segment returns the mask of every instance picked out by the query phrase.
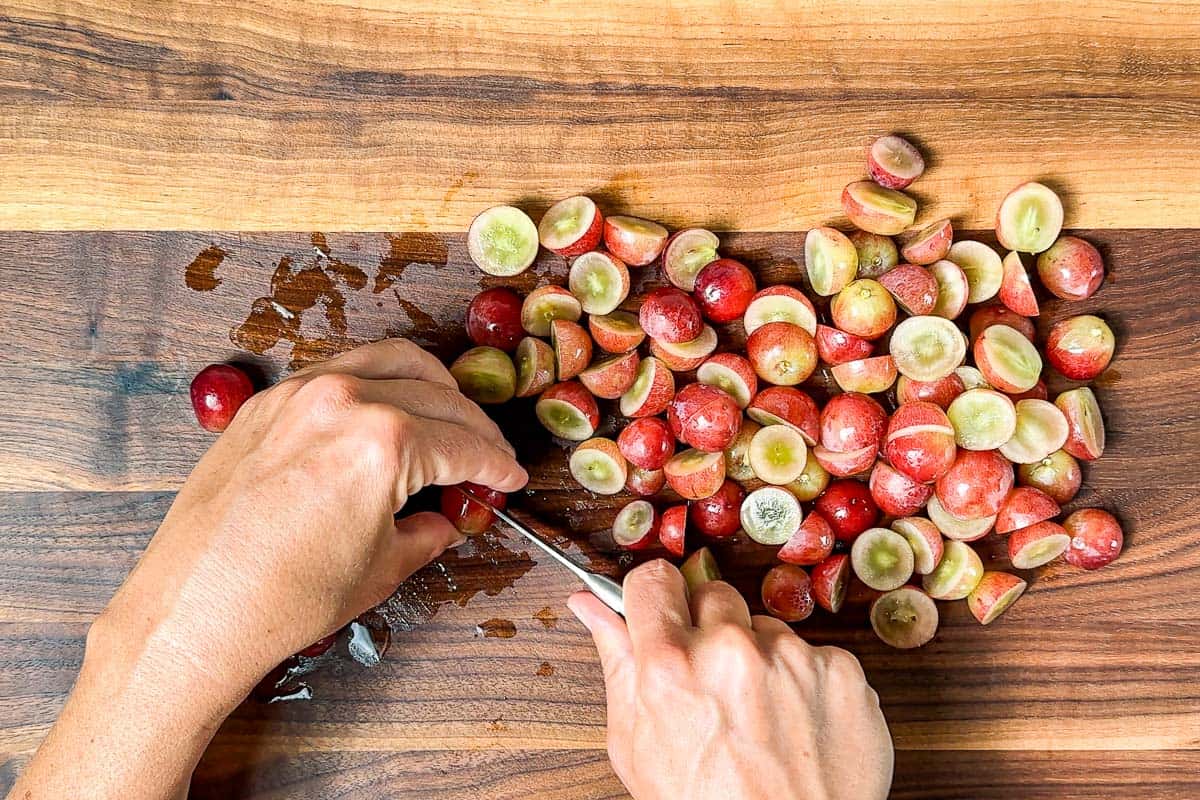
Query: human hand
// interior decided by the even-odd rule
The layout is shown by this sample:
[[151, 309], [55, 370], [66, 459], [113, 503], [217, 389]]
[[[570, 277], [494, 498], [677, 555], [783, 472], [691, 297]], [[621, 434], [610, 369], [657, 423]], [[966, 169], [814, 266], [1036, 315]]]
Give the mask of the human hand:
[[630, 573], [623, 582], [627, 623], [585, 591], [572, 596], [567, 604], [594, 636], [603, 667], [608, 699], [608, 751], [615, 771], [635, 800], [747, 800], [805, 798], [869, 800], [886, 798], [891, 780], [894, 755], [884, 717], [856, 659], [843, 649], [809, 646], [784, 623], [769, 616], [751, 616], [742, 596], [726, 582], [703, 583], [690, 598], [680, 571], [661, 559], [642, 565]]
[[166, 659], [161, 674], [182, 674], [192, 685], [211, 686], [227, 713], [273, 665], [344, 624], [390, 595], [400, 582], [462, 537], [445, 517], [421, 512], [394, 522], [393, 515], [423, 486], [474, 481], [505, 492], [519, 489], [528, 478], [496, 425], [460, 392], [446, 368], [427, 352], [405, 340], [388, 340], [364, 346], [299, 373], [250, 399], [192, 472], [143, 557], [89, 635], [89, 650], [103, 649], [106, 658]]

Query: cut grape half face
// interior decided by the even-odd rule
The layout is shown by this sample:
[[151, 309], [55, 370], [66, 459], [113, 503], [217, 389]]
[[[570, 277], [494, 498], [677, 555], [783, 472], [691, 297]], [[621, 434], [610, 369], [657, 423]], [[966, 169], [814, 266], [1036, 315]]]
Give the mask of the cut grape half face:
[[658, 520], [657, 512], [647, 500], [635, 500], [622, 508], [615, 517], [612, 527], [612, 533], [615, 543], [628, 549], [635, 549], [641, 546], [647, 546], [657, 538], [656, 524]]
[[843, 211], [855, 227], [877, 234], [890, 236], [899, 234], [913, 225], [917, 208], [917, 202], [901, 192], [883, 187], [871, 181], [857, 181], [846, 186], [841, 197]]
[[870, 358], [846, 362], [833, 366], [830, 371], [838, 385], [843, 391], [870, 394], [886, 391], [896, 382], [897, 370], [892, 356], [878, 356]]
[[990, 247], [978, 241], [964, 240], [953, 243], [946, 257], [959, 266], [966, 277], [968, 286], [967, 303], [979, 303], [989, 300], [999, 292], [1004, 276], [1004, 269], [1001, 257]]
[[813, 290], [819, 295], [826, 296], [834, 295], [854, 279], [857, 272], [857, 250], [852, 242], [841, 232], [829, 227], [817, 227], [807, 233], [805, 241], [805, 257], [807, 274]]
[[743, 502], [740, 513], [742, 527], [753, 541], [766, 545], [782, 545], [796, 533], [802, 520], [802, 514], [799, 502], [789, 491], [774, 487], [764, 487], [751, 492]]
[[986, 572], [980, 582], [967, 599], [969, 609], [981, 624], [988, 625], [1005, 611], [1021, 596], [1027, 585], [1025, 581], [1017, 576], [1001, 572]]
[[549, 208], [538, 224], [539, 239], [542, 246], [562, 256], [576, 256], [595, 248], [599, 242], [602, 232], [603, 218], [594, 201], [585, 196], [579, 195], [558, 201]]
[[759, 291], [751, 301], [743, 316], [743, 326], [747, 336], [769, 322], [788, 322], [804, 329], [811, 335], [815, 336], [817, 328], [817, 320], [814, 307], [809, 299], [799, 290], [785, 286], [773, 286]]
[[616, 494], [624, 488], [627, 477], [627, 465], [615, 442], [604, 438], [593, 438], [580, 444], [571, 455], [569, 462], [569, 469], [573, 478], [584, 488], [597, 494], [606, 495]]
[[1041, 374], [1043, 365], [1041, 357], [1033, 343], [1017, 330], [1006, 325], [992, 325], [985, 329], [975, 341], [973, 352], [976, 365], [994, 388], [1007, 393], [1019, 393], [1027, 391], [1035, 386]]
[[513, 206], [501, 205], [487, 209], [476, 217], [469, 228], [467, 240], [469, 255], [477, 266], [487, 274], [504, 277], [510, 277], [524, 272], [536, 258], [539, 240], [537, 228], [527, 214]]
[[641, 329], [637, 316], [626, 311], [615, 311], [605, 315], [594, 315], [589, 318], [588, 325], [596, 344], [606, 351], [613, 353], [623, 353], [638, 347], [645, 338], [645, 332]]
[[[555, 388], [553, 387], [536, 402], [535, 413], [539, 421], [552, 435], [572, 441], [583, 441], [593, 435], [598, 421], [598, 411], [595, 407], [595, 402], [582, 387], [576, 385], [578, 389], [568, 395], [565, 391], [562, 397], [546, 396]], [[581, 404], [589, 405], [587, 409], [580, 408]], [[595, 417], [591, 416], [589, 412], [595, 412]]]
[[953, 239], [953, 227], [950, 219], [941, 219], [915, 232], [903, 234], [901, 240], [901, 257], [910, 264], [925, 266], [945, 258]]
[[931, 640], [936, 632], [939, 620], [936, 604], [924, 592], [912, 587], [900, 587], [877, 598], [871, 606], [870, 619], [873, 630], [883, 642], [896, 649], [910, 649], [922, 646]]
[[702, 364], [697, 371], [697, 381], [703, 384], [714, 386], [724, 391], [732, 397], [740, 408], [745, 409], [750, 403], [757, 387], [757, 379], [751, 366], [740, 357], [732, 354], [720, 354]]
[[1015, 409], [1015, 424], [1014, 433], [1010, 440], [999, 448], [1004, 457], [1017, 464], [1030, 464], [1038, 462], [1061, 449], [1066, 442], [1069, 434], [1068, 421], [1060, 409], [1049, 401], [1034, 399], [1025, 399], [1017, 402]]
[[664, 272], [669, 282], [687, 292], [693, 292], [696, 277], [703, 267], [717, 259], [719, 242], [717, 236], [710, 231], [698, 227], [677, 232], [668, 240], [662, 258]]
[[662, 256], [663, 268], [669, 282], [687, 292], [693, 291], [696, 277], [703, 267], [717, 259], [719, 242], [717, 236], [710, 231], [698, 228], [681, 230], [671, 236], [666, 245]]
[[993, 450], [1002, 447], [1011, 439], [1016, 429], [1017, 415], [1013, 401], [1005, 395], [990, 389], [971, 389], [954, 398], [947, 410], [947, 415], [954, 429], [956, 442], [961, 447], [968, 450]]
[[1000, 244], [1007, 249], [1024, 253], [1039, 253], [1050, 248], [1061, 232], [1064, 215], [1062, 203], [1055, 192], [1041, 183], [1027, 181], [1014, 189], [1004, 198], [997, 215], [996, 232]]
[[570, 267], [568, 282], [571, 293], [579, 299], [583, 311], [589, 314], [604, 315], [613, 312], [629, 295], [630, 277], [625, 264], [610, 254], [592, 251], [577, 257]]
[[889, 591], [904, 585], [913, 574], [914, 566], [913, 550], [904, 536], [887, 528], [872, 528], [865, 531], [854, 540], [851, 550], [851, 561], [856, 576], [869, 587], [881, 591]]
[[949, 319], [955, 319], [962, 313], [966, 306], [969, 293], [969, 285], [965, 274], [958, 265], [946, 258], [935, 262], [928, 267], [938, 285], [938, 295], [931, 314]]
[[962, 334], [952, 322], [940, 316], [917, 316], [905, 319], [894, 329], [890, 341], [890, 353], [899, 373], [912, 380], [927, 382], [937, 381], [949, 375], [962, 363], [966, 353], [966, 343]]
[[1068, 424], [1068, 437], [1062, 449], [1076, 458], [1089, 461], [1097, 459], [1102, 455], [1106, 442], [1106, 434], [1102, 414], [1094, 393], [1090, 387], [1084, 386], [1064, 392], [1056, 398], [1055, 404], [1063, 414]]
[[996, 520], [995, 515], [972, 520], [963, 520], [947, 512], [934, 494], [927, 502], [926, 511], [930, 519], [947, 539], [966, 542], [978, 540], [990, 532]]
[[1044, 521], [1016, 530], [1009, 537], [1008, 546], [1010, 561], [1015, 569], [1034, 569], [1052, 561], [1064, 553], [1070, 545], [1071, 537], [1064, 527], [1052, 521]]
[[923, 587], [930, 597], [939, 600], [956, 600], [966, 598], [979, 582], [984, 572], [981, 559], [973, 548], [961, 541], [948, 541], [945, 545], [942, 559], [933, 572], [923, 576], [922, 583]]
[[924, 160], [917, 148], [902, 137], [894, 135], [888, 135], [877, 138], [868, 149], [868, 171], [873, 180], [881, 186], [891, 189], [902, 189], [908, 186], [923, 173], [925, 166]]
[[807, 445], [799, 432], [788, 425], [769, 425], [759, 429], [754, 435], [749, 446], [748, 459], [755, 475], [761, 480], [774, 485], [785, 485], [797, 480], [804, 471], [807, 460]]
[[712, 354], [718, 343], [718, 339], [715, 329], [709, 325], [704, 325], [700, 334], [697, 338], [687, 342], [677, 343], [672, 343], [661, 340], [655, 340], [655, 344], [666, 353], [675, 358], [684, 360], [703, 359]]
[[1039, 306], [1020, 253], [1013, 251], [1006, 255], [1002, 261], [1003, 277], [999, 294], [1000, 302], [1010, 310], [1017, 314], [1028, 317], [1035, 317], [1039, 315]]
[[932, 572], [940, 561], [944, 550], [944, 543], [941, 533], [931, 521], [922, 517], [905, 517], [892, 521], [891, 528], [905, 538], [913, 551], [914, 559], [914, 572], [923, 575]]
[[684, 578], [690, 594], [694, 592], [703, 584], [722, 579], [717, 562], [708, 547], [702, 547], [687, 558], [680, 567], [680, 571]]
[[527, 333], [533, 336], [546, 337], [550, 335], [553, 321], [559, 319], [574, 322], [579, 320], [582, 315], [582, 307], [579, 300], [566, 289], [559, 286], [549, 285], [536, 288], [526, 297], [522, 305], [521, 314], [522, 324]]
[[555, 352], [550, 346], [540, 339], [528, 335], [520, 341], [516, 350], [515, 364], [517, 373], [515, 391], [516, 397], [529, 397], [540, 393], [554, 383], [555, 373]]
[[674, 376], [666, 364], [653, 356], [649, 356], [640, 361], [633, 384], [620, 398], [619, 407], [622, 414], [627, 417], [636, 418], [656, 415], [665, 411], [675, 392]]

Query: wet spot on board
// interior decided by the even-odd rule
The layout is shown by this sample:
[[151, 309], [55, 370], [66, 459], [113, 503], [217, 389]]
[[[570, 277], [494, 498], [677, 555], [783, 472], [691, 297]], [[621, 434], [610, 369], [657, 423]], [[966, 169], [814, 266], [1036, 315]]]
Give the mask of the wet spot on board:
[[211, 291], [221, 284], [221, 279], [216, 276], [216, 270], [228, 254], [215, 244], [201, 251], [185, 269], [185, 283], [191, 290], [204, 292]]
[[355, 291], [361, 290], [366, 286], [368, 278], [366, 272], [357, 266], [333, 256], [326, 236], [322, 233], [316, 232], [311, 235], [310, 239], [317, 254], [324, 262], [325, 268], [348, 288]]
[[[349, 335], [345, 299], [340, 284], [361, 288], [366, 285], [367, 275], [360, 269], [320, 254], [324, 239], [314, 234], [314, 246], [319, 251], [311, 263], [300, 266], [289, 254], [281, 257], [270, 279], [270, 295], [253, 300], [249, 314], [243, 322], [231, 330], [230, 339], [236, 346], [257, 354], [264, 354], [283, 340], [293, 345], [291, 364], [293, 369], [326, 359], [365, 342]], [[318, 335], [302, 333], [303, 313], [317, 306], [322, 307], [326, 331]]]
[[540, 677], [549, 677], [554, 675], [555, 671], [554, 667], [548, 662], [543, 661], [539, 666], [535, 674]]
[[509, 620], [497, 618], [492, 618], [477, 625], [475, 631], [476, 637], [509, 639], [515, 637], [517, 631], [514, 623]]
[[372, 292], [378, 294], [392, 287], [395, 282], [401, 278], [409, 265], [416, 263], [423, 263], [438, 266], [445, 266], [448, 260], [448, 247], [444, 237], [434, 233], [415, 232], [388, 236], [389, 250], [381, 257]]
[[410, 630], [434, 616], [442, 605], [449, 602], [464, 606], [479, 593], [489, 596], [496, 596], [513, 585], [533, 567], [535, 563], [526, 550], [509, 550], [506, 538], [491, 532], [471, 537], [466, 544], [444, 554], [436, 561], [416, 573], [401, 585], [393, 596], [376, 609], [393, 630]]
[[552, 629], [556, 627], [558, 619], [550, 607], [544, 607], [533, 615], [533, 619], [541, 622], [542, 626], [547, 629]]

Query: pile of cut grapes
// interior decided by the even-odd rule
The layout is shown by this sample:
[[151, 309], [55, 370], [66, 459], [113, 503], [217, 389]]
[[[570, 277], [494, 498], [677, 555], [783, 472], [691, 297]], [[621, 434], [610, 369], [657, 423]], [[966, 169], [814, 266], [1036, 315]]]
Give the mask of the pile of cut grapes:
[[[1078, 568], [1095, 569], [1116, 559], [1124, 541], [1120, 525], [1108, 511], [1087, 508], [1055, 521], [1081, 485], [1080, 464], [1101, 457], [1106, 435], [1096, 397], [1085, 384], [1048, 398], [1043, 361], [1067, 378], [1087, 382], [1105, 370], [1115, 350], [1114, 334], [1100, 317], [1082, 314], [1056, 323], [1039, 351], [1033, 320], [1040, 312], [1029, 269], [1051, 295], [1066, 300], [1086, 299], [1101, 287], [1105, 269], [1098, 249], [1080, 238], [1062, 235], [1063, 208], [1058, 196], [1043, 183], [1024, 182], [1000, 201], [995, 234], [1006, 255], [979, 241], [956, 239], [950, 219], [914, 227], [918, 203], [901, 191], [921, 175], [925, 162], [914, 145], [895, 135], [878, 138], [867, 151], [868, 179], [849, 184], [841, 195], [842, 210], [856, 229], [851, 234], [820, 226], [805, 236], [805, 285], [760, 287], [748, 266], [720, 255], [718, 236], [699, 227], [670, 233], [655, 221], [604, 214], [588, 196], [574, 196], [553, 204], [538, 224], [514, 206], [489, 207], [469, 227], [468, 250], [478, 268], [493, 276], [517, 276], [534, 262], [539, 245], [570, 260], [566, 286], [542, 285], [523, 298], [506, 287], [484, 290], [467, 308], [466, 331], [475, 345], [450, 366], [464, 394], [483, 405], [536, 396], [536, 416], [549, 434], [574, 443], [569, 472], [582, 488], [601, 495], [633, 495], [611, 523], [614, 542], [630, 550], [660, 546], [679, 559], [690, 585], [720, 577], [712, 552], [697, 543], [739, 533], [779, 551], [760, 588], [768, 612], [791, 623], [807, 618], [817, 605], [834, 614], [843, 606], [851, 572], [874, 594], [870, 622], [882, 641], [899, 648], [928, 643], [939, 623], [936, 601], [964, 600], [980, 623], [991, 623], [1021, 595], [1028, 583], [1015, 573], [986, 570], [972, 543], [994, 532], [1006, 536], [1012, 568], [1028, 571], [1061, 557]], [[466, 495], [488, 490], [467, 485], [444, 490], [443, 510], [470, 532], [491, 524], [490, 513]], [[659, 269], [670, 286], [654, 289], [632, 308], [630, 269]], [[612, 401], [626, 422], [615, 440], [594, 435], [601, 423], [600, 401]], [[823, 408], [804, 387], [823, 366], [837, 385]], [[723, 351], [715, 326], [742, 325], [745, 349]]]
[[[1049, 294], [1068, 302], [1093, 296], [1105, 279], [1102, 256], [1090, 242], [1062, 233], [1063, 209], [1059, 196], [1040, 182], [1021, 183], [999, 202], [995, 234], [1006, 255], [979, 241], [956, 238], [950, 219], [915, 225], [918, 203], [902, 191], [924, 172], [924, 159], [911, 143], [893, 134], [875, 140], [867, 150], [868, 179], [846, 185], [840, 202], [854, 232], [819, 226], [806, 234], [804, 285], [760, 287], [748, 266], [721, 255], [718, 235], [697, 227], [674, 232], [643, 218], [604, 215], [591, 198], [576, 195], [553, 204], [537, 225], [515, 206], [493, 206], [474, 219], [468, 234], [469, 256], [489, 276], [514, 277], [531, 267], [541, 246], [569, 260], [566, 285], [541, 285], [523, 298], [507, 287], [489, 288], [472, 299], [465, 324], [473, 346], [449, 367], [465, 396], [485, 406], [536, 396], [535, 414], [549, 435], [572, 443], [569, 472], [585, 491], [632, 496], [611, 522], [614, 543], [629, 550], [660, 547], [679, 560], [690, 587], [720, 577], [717, 563], [703, 541], [739, 534], [777, 549], [778, 563], [761, 580], [761, 600], [769, 613], [790, 623], [843, 608], [852, 573], [873, 597], [869, 620], [880, 639], [896, 648], [920, 647], [932, 638], [939, 622], [936, 601], [966, 600], [973, 615], [986, 626], [1022, 595], [1028, 583], [1016, 573], [987, 570], [972, 543], [992, 533], [1006, 536], [1009, 561], [1015, 570], [1031, 570], [1059, 558], [1088, 571], [1113, 562], [1124, 544], [1120, 523], [1104, 509], [1081, 509], [1056, 522], [1081, 485], [1081, 461], [1095, 461], [1105, 449], [1105, 423], [1089, 382], [1108, 366], [1116, 341], [1104, 319], [1078, 315], [1055, 323], [1039, 351], [1032, 319], [1040, 314], [1031, 269]], [[192, 401], [204, 427], [220, 431], [253, 389], [231, 366], [213, 365], [196, 377]], [[442, 511], [465, 533], [482, 533], [495, 517], [473, 495], [502, 507], [505, 496], [471, 483], [442, 490]], [[630, 269], [658, 269], [668, 284], [631, 303]], [[595, 435], [602, 418], [600, 400], [607, 401], [625, 422], [615, 440]], [[1079, 385], [1050, 399], [1042, 375], [1045, 363]], [[719, 350], [726, 343], [714, 326], [743, 329], [745, 348]]]

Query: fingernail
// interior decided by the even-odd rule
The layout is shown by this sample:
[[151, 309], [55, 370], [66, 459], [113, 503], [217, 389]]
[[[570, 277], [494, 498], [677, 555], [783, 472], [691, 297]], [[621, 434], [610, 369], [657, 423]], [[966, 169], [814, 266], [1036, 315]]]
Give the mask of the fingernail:
[[464, 544], [468, 541], [468, 537], [464, 535], [458, 539], [449, 546], [449, 549], [453, 549], [458, 547]]

